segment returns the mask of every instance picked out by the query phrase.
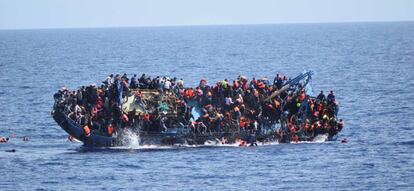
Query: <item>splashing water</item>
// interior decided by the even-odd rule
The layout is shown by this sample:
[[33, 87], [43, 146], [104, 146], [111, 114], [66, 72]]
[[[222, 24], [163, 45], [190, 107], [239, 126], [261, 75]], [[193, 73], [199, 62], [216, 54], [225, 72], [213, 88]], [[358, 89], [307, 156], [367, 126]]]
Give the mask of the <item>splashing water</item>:
[[131, 129], [126, 129], [121, 132], [122, 139], [121, 142], [124, 147], [131, 148], [131, 149], [135, 149], [140, 148], [140, 139], [139, 132]]

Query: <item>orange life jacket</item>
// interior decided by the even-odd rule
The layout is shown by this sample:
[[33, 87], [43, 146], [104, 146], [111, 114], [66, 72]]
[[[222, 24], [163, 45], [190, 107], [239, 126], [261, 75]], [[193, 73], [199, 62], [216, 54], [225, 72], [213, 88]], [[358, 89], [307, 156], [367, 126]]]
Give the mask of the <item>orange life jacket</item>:
[[244, 117], [240, 117], [239, 124], [239, 126], [244, 128], [246, 124], [245, 123]]
[[240, 127], [244, 127], [243, 128], [248, 126], [251, 122], [249, 118], [244, 117], [240, 117], [240, 122], [239, 123]]
[[260, 82], [256, 85], [258, 85], [258, 88], [262, 89], [265, 88], [265, 84], [262, 82]]
[[86, 124], [83, 128], [85, 136], [88, 137], [89, 137], [91, 132], [90, 133], [90, 129]]
[[193, 89], [187, 89], [185, 92], [186, 97], [192, 98], [193, 96], [194, 98], [194, 93]]
[[92, 114], [92, 118], [95, 118], [98, 112], [98, 111], [97, 107], [93, 107], [91, 112]]
[[109, 125], [108, 128], [108, 134], [111, 135], [112, 135], [113, 131], [113, 129], [112, 125]]
[[147, 113], [145, 114], [144, 115], [144, 120], [148, 121], [150, 119], [150, 115]]
[[300, 103], [301, 102], [303, 102], [305, 98], [306, 97], [304, 92], [302, 92], [299, 96]]

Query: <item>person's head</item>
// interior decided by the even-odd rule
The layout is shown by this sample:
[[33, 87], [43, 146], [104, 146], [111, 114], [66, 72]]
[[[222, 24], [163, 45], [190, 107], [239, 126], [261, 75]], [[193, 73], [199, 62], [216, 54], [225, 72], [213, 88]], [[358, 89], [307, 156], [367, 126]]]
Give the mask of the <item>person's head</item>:
[[323, 94], [323, 90], [321, 90], [320, 93]]
[[334, 91], [330, 90], [330, 93], [333, 94], [333, 92]]

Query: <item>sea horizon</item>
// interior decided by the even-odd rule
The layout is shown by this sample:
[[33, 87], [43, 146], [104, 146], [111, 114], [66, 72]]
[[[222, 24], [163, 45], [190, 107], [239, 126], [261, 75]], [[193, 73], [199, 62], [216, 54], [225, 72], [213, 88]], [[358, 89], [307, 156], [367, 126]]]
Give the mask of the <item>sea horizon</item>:
[[124, 29], [133, 28], [131, 29], [138, 28], [176, 28], [199, 27], [216, 27], [239, 26], [267, 26], [290, 25], [309, 25], [316, 24], [314, 25], [337, 24], [369, 24], [392, 23], [413, 23], [414, 20], [384, 20], [380, 21], [368, 20], [366, 21], [338, 21], [316, 22], [286, 22], [264, 23], [244, 23], [236, 24], [238, 23], [233, 24], [229, 23], [230, 24], [194, 24], [172, 25], [153, 25], [131, 26], [100, 26], [82, 27], [78, 26], [62, 27], [42, 27], [36, 28], [38, 27], [32, 28], [0, 28], [0, 31], [4, 31], [35, 30], [51, 30], [80, 29]]

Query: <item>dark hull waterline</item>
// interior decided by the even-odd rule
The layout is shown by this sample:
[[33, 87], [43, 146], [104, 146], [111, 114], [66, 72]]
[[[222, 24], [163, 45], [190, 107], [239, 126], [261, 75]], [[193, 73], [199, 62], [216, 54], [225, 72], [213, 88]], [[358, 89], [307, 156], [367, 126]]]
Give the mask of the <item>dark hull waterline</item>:
[[[277, 137], [273, 135], [254, 135], [242, 132], [238, 133], [214, 133], [206, 135], [197, 135], [190, 133], [177, 132], [175, 133], [143, 133], [139, 134], [139, 144], [160, 145], [174, 145], [178, 144], [201, 145], [205, 144], [207, 142], [217, 142], [224, 136], [230, 143], [234, 143], [237, 140], [244, 140], [250, 144], [254, 141], [251, 141], [252, 138], [260, 142], [271, 141], [282, 143], [288, 143], [291, 141], [277, 139]], [[54, 120], [58, 123], [61, 128], [74, 138], [82, 142], [86, 147], [111, 147], [124, 146], [129, 144], [122, 136], [114, 137], [110, 137], [91, 132], [90, 136], [86, 137], [83, 130], [80, 125], [75, 122], [61, 112], [55, 111], [53, 115]], [[300, 141], [312, 141], [317, 137], [307, 138], [302, 137]], [[334, 140], [335, 137], [327, 136], [326, 140], [330, 141]]]

